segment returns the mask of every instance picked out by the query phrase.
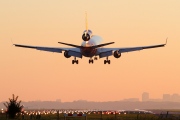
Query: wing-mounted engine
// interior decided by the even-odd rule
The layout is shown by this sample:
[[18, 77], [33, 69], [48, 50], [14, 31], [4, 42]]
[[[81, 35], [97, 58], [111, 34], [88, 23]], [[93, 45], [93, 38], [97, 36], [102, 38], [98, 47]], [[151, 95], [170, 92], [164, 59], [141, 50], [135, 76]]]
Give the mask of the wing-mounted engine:
[[70, 58], [72, 56], [68, 55], [68, 51], [66, 51], [65, 50], [64, 55], [66, 58]]
[[89, 41], [92, 36], [92, 31], [90, 30], [86, 30], [83, 32], [82, 39], [85, 41]]
[[114, 54], [113, 54], [115, 58], [120, 58], [121, 57], [121, 53], [120, 52], [116, 50], [115, 52], [114, 50]]

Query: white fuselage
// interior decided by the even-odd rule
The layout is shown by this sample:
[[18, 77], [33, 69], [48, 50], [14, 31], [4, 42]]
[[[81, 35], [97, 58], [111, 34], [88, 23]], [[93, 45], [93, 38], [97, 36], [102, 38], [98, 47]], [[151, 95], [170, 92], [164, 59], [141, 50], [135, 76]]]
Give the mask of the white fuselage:
[[81, 49], [82, 55], [86, 57], [94, 57], [92, 56], [96, 55], [97, 49], [96, 48], [92, 48], [92, 46], [95, 46], [101, 44], [103, 40], [100, 36], [96, 35], [94, 35], [88, 40], [90, 41], [83, 41], [81, 45], [82, 46], [84, 47], [82, 48]]
[[89, 41], [83, 41], [81, 45], [81, 46], [86, 47], [97, 45], [101, 44], [103, 40], [100, 36], [96, 35], [93, 35], [90, 39]]

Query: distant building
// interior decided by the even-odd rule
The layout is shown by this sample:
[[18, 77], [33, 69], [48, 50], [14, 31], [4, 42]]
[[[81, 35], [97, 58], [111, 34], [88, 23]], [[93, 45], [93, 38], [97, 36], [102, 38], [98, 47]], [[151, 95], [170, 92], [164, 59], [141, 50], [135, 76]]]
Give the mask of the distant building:
[[163, 94], [163, 101], [171, 101], [171, 95], [169, 94]]
[[180, 102], [180, 98], [179, 94], [173, 94], [171, 97], [171, 101], [176, 102]]
[[142, 94], [142, 101], [149, 101], [149, 93], [145, 92]]

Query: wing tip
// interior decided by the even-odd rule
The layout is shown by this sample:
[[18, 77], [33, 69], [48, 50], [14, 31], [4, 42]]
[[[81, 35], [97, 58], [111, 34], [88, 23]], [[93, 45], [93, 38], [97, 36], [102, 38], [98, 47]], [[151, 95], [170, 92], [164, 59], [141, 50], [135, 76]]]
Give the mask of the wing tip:
[[167, 44], [168, 36], [166, 39], [165, 46]]

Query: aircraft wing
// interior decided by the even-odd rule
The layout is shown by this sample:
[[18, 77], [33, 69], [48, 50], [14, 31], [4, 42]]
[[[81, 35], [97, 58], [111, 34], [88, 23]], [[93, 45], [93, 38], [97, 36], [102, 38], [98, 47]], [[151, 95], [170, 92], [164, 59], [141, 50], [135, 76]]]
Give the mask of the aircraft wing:
[[35, 46], [26, 45], [16, 44], [12, 44], [15, 45], [17, 47], [29, 48], [38, 50], [51, 52], [62, 53], [62, 51], [68, 51], [69, 54], [68, 55], [76, 57], [82, 58], [82, 56], [79, 48], [65, 48], [53, 47], [49, 47]]
[[100, 57], [100, 58], [109, 56], [113, 55], [112, 52], [113, 51], [118, 51], [119, 53], [130, 52], [137, 51], [145, 49], [149, 49], [154, 48], [163, 47], [167, 44], [160, 44], [158, 45], [143, 46], [135, 47], [119, 48], [99, 48], [98, 54]]

